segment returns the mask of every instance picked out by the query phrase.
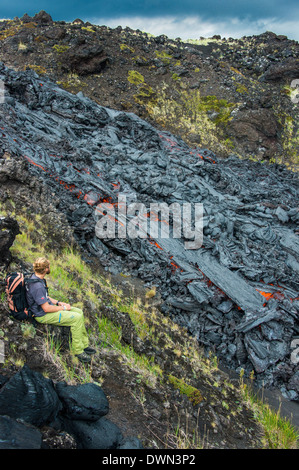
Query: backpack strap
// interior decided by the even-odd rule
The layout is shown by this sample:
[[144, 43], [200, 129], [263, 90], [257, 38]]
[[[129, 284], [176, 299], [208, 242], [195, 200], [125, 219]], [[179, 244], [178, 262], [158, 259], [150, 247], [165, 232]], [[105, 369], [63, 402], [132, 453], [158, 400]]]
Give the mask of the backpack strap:
[[46, 289], [48, 295], [48, 286], [46, 280], [47, 279], [42, 279], [38, 278], [36, 279], [32, 279], [32, 277], [28, 277], [26, 276], [31, 276], [35, 273], [26, 273], [24, 276], [24, 278], [26, 287], [26, 289], [28, 284], [35, 283], [39, 282], [43, 284], [43, 285]]

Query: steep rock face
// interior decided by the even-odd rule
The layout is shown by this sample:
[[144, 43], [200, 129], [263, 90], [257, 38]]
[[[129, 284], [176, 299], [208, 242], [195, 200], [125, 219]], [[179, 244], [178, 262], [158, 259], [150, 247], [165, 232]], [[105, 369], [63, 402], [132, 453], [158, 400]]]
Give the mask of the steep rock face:
[[[282, 167], [243, 161], [236, 158], [221, 161], [208, 149], [191, 149], [180, 139], [166, 132], [159, 131], [135, 115], [102, 107], [80, 94], [73, 96], [47, 80], [42, 80], [33, 72], [18, 73], [2, 66], [0, 78], [4, 81], [6, 94], [2, 109], [0, 150], [3, 156], [9, 153], [27, 164], [29, 172], [42, 180], [57, 198], [57, 207], [68, 219], [82, 248], [99, 257], [102, 264], [113, 273], [128, 272], [158, 287], [163, 303], [160, 308], [181, 323], [205, 346], [213, 349], [218, 357], [233, 368], [243, 367], [249, 372], [254, 368], [263, 383], [279, 386], [291, 399], [298, 396], [296, 381], [292, 379], [299, 366], [291, 360], [292, 339], [298, 330], [298, 210], [296, 205], [298, 197], [298, 181], [296, 175]], [[166, 235], [163, 217], [159, 217], [161, 233], [151, 234], [148, 224], [153, 202], [167, 204], [203, 204], [203, 246], [187, 250], [185, 243], [193, 239], [189, 230], [176, 237]], [[114, 223], [119, 226], [128, 226], [131, 232], [124, 237], [108, 235], [100, 238], [96, 229], [102, 210], [112, 210]], [[117, 212], [121, 206], [119, 198], [125, 196], [127, 205], [139, 202], [140, 218], [136, 221], [136, 206], [125, 214]], [[138, 224], [145, 236], [136, 235]], [[5, 169], [9, 163], [4, 156], [2, 165]]]
[[66, 52], [62, 54], [62, 69], [66, 72], [78, 73], [81, 76], [99, 73], [103, 71], [107, 63], [108, 58], [105, 55], [103, 47], [100, 45], [92, 45], [82, 42], [83, 43], [73, 44]]
[[287, 79], [294, 79], [298, 78], [299, 74], [299, 67], [298, 58], [297, 60], [293, 58], [289, 58], [282, 61], [282, 62], [271, 65], [270, 66], [263, 75], [261, 79], [264, 81], [281, 81]]
[[272, 111], [268, 109], [259, 109], [255, 110], [242, 110], [238, 112], [232, 121], [229, 126], [231, 136], [236, 139], [246, 152], [249, 155], [255, 154], [264, 156], [266, 158], [270, 158], [277, 153], [279, 144], [278, 143], [278, 134], [281, 129], [281, 127], [276, 120]]
[[[56, 208], [59, 204], [59, 200], [52, 191], [50, 186], [45, 186], [41, 183], [40, 179], [33, 176], [28, 170], [27, 164], [26, 160], [8, 152], [4, 152], [0, 161], [0, 199], [7, 204], [12, 213], [15, 209], [19, 212], [22, 208], [26, 208], [28, 213], [42, 214], [41, 226], [44, 226], [39, 232], [37, 243], [42, 243], [52, 249], [60, 248], [68, 244], [70, 245], [74, 243], [73, 233], [67, 222], [66, 217]], [[3, 239], [9, 239], [9, 247], [13, 244], [14, 237], [12, 232], [8, 237], [5, 229], [3, 232]], [[4, 258], [10, 259], [10, 255], [7, 244], [2, 252]], [[13, 222], [14, 227], [17, 222]], [[15, 202], [10, 203], [11, 200]]]

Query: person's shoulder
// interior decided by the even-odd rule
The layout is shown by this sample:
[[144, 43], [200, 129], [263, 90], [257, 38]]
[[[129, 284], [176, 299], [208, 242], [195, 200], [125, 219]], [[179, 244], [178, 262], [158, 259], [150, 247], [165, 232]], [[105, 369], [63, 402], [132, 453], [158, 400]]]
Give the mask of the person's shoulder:
[[[28, 284], [33, 288], [37, 289], [38, 288], [45, 287], [45, 284], [42, 279], [37, 276], [34, 273], [29, 279], [29, 280]], [[32, 281], [34, 282], [31, 282]]]

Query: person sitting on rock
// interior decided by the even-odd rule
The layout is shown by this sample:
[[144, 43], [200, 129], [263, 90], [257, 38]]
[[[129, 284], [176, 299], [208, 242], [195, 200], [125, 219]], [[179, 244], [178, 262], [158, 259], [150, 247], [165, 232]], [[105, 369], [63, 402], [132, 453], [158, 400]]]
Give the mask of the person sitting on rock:
[[82, 362], [91, 362], [91, 357], [89, 357], [97, 351], [89, 347], [89, 341], [85, 326], [83, 311], [66, 303], [58, 301], [49, 296], [45, 276], [50, 274], [50, 262], [46, 258], [42, 257], [35, 260], [33, 264], [34, 274], [30, 277], [40, 279], [42, 282], [28, 283], [26, 294], [29, 307], [36, 321], [43, 324], [49, 324], [59, 326], [69, 326], [71, 330], [71, 338], [72, 336], [71, 349], [72, 353]]

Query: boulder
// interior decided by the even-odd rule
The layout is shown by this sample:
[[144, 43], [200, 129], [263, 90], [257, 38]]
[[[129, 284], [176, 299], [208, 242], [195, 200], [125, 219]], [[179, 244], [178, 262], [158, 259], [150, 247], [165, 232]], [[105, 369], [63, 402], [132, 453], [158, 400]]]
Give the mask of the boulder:
[[[142, 449], [142, 443], [135, 437], [124, 437], [120, 428], [104, 416], [109, 412], [109, 404], [105, 394], [101, 387], [93, 383], [89, 383], [73, 386], [63, 382], [54, 383], [50, 380], [45, 378], [38, 372], [31, 370], [26, 364], [19, 372], [9, 379], [4, 376], [0, 376], [0, 449], [12, 449], [16, 448], [33, 449], [45, 447], [52, 434], [58, 432], [60, 436], [59, 441], [62, 447], [71, 445], [68, 437], [65, 441], [60, 437], [67, 433], [76, 443], [76, 448], [85, 449]], [[45, 434], [46, 440], [42, 443]]]
[[260, 81], [277, 81], [295, 78], [298, 78], [299, 74], [299, 64], [297, 59], [293, 58], [289, 58], [281, 62], [276, 63], [270, 66], [266, 72], [261, 76]]
[[53, 27], [48, 29], [44, 32], [44, 36], [48, 39], [56, 41], [61, 41], [66, 35], [66, 30], [64, 27], [56, 26], [54, 27], [53, 25]]
[[78, 18], [74, 20], [73, 23], [74, 24], [80, 25], [84, 25], [83, 19], [82, 21], [80, 18]]
[[83, 76], [101, 72], [105, 67], [107, 63], [108, 58], [104, 52], [103, 47], [99, 44], [94, 44], [92, 45], [84, 43], [82, 44], [76, 44], [70, 47], [67, 51], [62, 54], [62, 67], [65, 72], [69, 72], [77, 73]]
[[22, 19], [20, 19], [22, 23], [29, 23], [33, 21], [33, 18], [31, 17], [26, 13], [20, 18]]
[[78, 445], [78, 449], [115, 449], [120, 446], [124, 439], [121, 430], [115, 424], [105, 417], [104, 417], [94, 422], [79, 420], [65, 420], [66, 431], [76, 439]]
[[0, 449], [40, 449], [42, 444], [42, 436], [39, 430], [34, 427], [29, 425], [25, 423], [20, 422], [8, 416], [0, 416]]
[[33, 18], [33, 21], [40, 25], [44, 25], [53, 24], [53, 21], [51, 16], [43, 10], [40, 11], [40, 12], [36, 14]]
[[62, 403], [63, 407], [61, 414], [65, 416], [69, 419], [78, 420], [96, 421], [105, 415], [109, 412], [109, 403], [103, 390], [97, 385], [93, 383], [88, 383], [75, 386], [68, 385], [65, 383], [58, 383], [56, 386], [56, 391]]
[[41, 374], [32, 370], [26, 365], [3, 385], [0, 391], [0, 415], [6, 415], [16, 419], [21, 419], [25, 422], [38, 427], [49, 423], [53, 421], [62, 407], [51, 380], [46, 378]]

